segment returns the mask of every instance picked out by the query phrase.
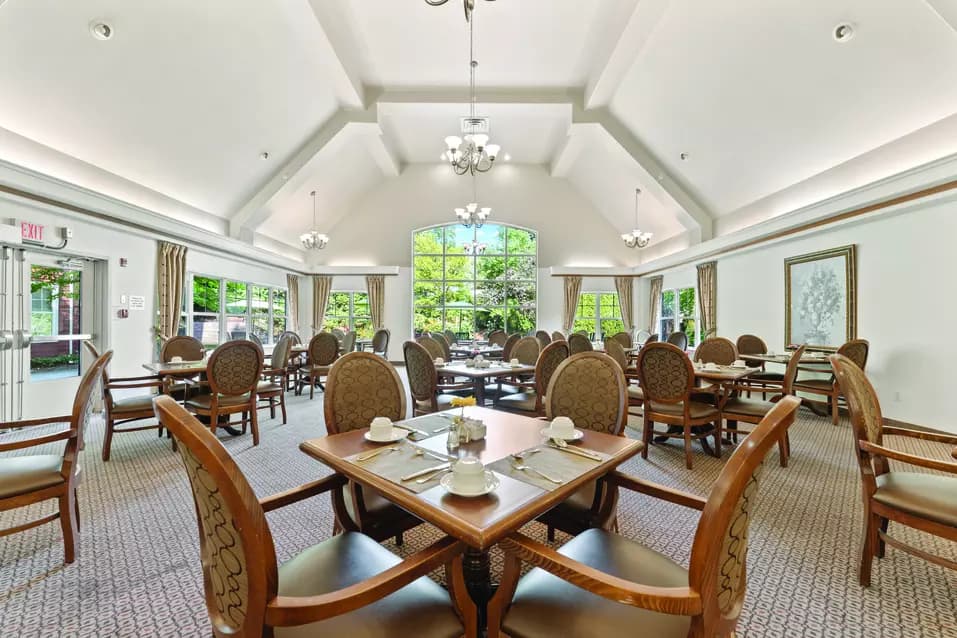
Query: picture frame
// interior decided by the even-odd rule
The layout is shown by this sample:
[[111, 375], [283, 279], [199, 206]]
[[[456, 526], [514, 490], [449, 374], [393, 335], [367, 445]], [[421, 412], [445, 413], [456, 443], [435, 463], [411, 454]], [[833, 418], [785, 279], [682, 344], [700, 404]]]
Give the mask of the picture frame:
[[856, 244], [844, 246], [788, 258], [784, 260], [785, 280], [785, 342], [788, 346], [805, 344], [812, 349], [833, 351], [847, 341], [856, 338], [857, 318]]

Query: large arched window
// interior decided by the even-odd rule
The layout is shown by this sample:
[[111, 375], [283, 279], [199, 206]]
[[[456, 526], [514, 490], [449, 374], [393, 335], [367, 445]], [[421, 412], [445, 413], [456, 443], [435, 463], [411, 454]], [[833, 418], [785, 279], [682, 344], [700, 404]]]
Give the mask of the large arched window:
[[528, 229], [498, 224], [487, 224], [478, 229], [465, 227], [460, 224], [431, 227], [413, 232], [413, 323], [415, 332], [451, 330], [463, 338], [471, 338], [476, 333], [483, 335], [494, 329], [525, 333], [535, 328], [537, 292], [537, 233]]

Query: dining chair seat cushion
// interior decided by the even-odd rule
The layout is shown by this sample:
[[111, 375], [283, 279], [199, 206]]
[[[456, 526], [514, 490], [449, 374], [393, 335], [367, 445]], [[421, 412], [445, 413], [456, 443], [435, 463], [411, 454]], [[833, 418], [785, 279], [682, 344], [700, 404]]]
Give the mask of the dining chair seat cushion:
[[536, 393], [533, 391], [527, 391], [501, 396], [498, 400], [498, 406], [509, 410], [513, 410], [531, 412], [535, 412], [537, 404]]
[[497, 383], [490, 383], [485, 386], [485, 394], [488, 396], [498, 395], [503, 396], [523, 392], [526, 388], [507, 383], [503, 383], [500, 391]]
[[582, 521], [586, 521], [590, 515], [596, 494], [597, 485], [597, 481], [590, 481], [576, 490], [568, 497], [554, 508], [551, 511], [564, 517], [573, 518]]
[[795, 390], [805, 389], [809, 389], [813, 391], [824, 392], [831, 392], [834, 383], [829, 379], [802, 379], [801, 381], [795, 383]]
[[[428, 577], [422, 577], [390, 595], [357, 610], [318, 622], [296, 627], [276, 627], [273, 632], [276, 638], [352, 637], [357, 638], [393, 638], [397, 636], [414, 636], [428, 638], [456, 638], [463, 633], [462, 625], [453, 609], [448, 592]], [[353, 532], [345, 532], [307, 549], [278, 568], [278, 596], [306, 597], [334, 592], [374, 576], [400, 563], [401, 559], [367, 536]]]
[[268, 381], [261, 381], [257, 386], [257, 394], [272, 393], [281, 393], [283, 389], [281, 384]]
[[730, 398], [724, 405], [722, 409], [722, 414], [725, 419], [734, 420], [733, 415], [740, 415], [755, 418], [763, 418], [773, 408], [775, 404], [768, 401], [742, 398]]
[[874, 500], [885, 505], [946, 525], [957, 527], [957, 477], [894, 471], [876, 477], [877, 489], [873, 496]]
[[643, 389], [639, 386], [638, 386], [632, 384], [627, 386], [627, 391], [629, 399], [644, 400], [644, 396]]
[[63, 483], [64, 479], [60, 472], [63, 459], [63, 454], [58, 455], [34, 455], [0, 458], [0, 498], [6, 498], [51, 487]]
[[[715, 406], [697, 401], [689, 401], [689, 412], [692, 419], [718, 418], [719, 411]], [[679, 417], [683, 416], [684, 410], [683, 403], [673, 404], [669, 404], [651, 401], [650, 412]]]
[[153, 400], [157, 395], [148, 394], [122, 398], [113, 402], [111, 406], [111, 413], [115, 416], [120, 416], [125, 413], [132, 413], [148, 411], [152, 413], [153, 407]]
[[[250, 398], [249, 392], [244, 394], [233, 396], [219, 396], [218, 404], [220, 408], [227, 407], [231, 407], [249, 404]], [[186, 403], [187, 406], [208, 410], [211, 408], [212, 394], [206, 394], [190, 398]]]
[[[566, 638], [601, 636], [653, 636], [657, 638], [686, 637], [690, 629], [691, 617], [663, 614], [618, 603], [583, 590], [536, 567], [519, 581], [511, 606], [503, 622], [504, 631], [512, 638], [528, 638], [544, 636], [559, 636]], [[606, 573], [640, 584], [662, 587], [688, 587], [688, 572], [672, 560], [627, 538], [598, 529], [590, 529], [575, 537], [558, 550], [563, 555]]]
[[[363, 505], [364, 509], [369, 515], [370, 520], [382, 517], [387, 517], [391, 514], [399, 514], [401, 511], [398, 507], [373, 490], [365, 488], [361, 490]], [[358, 517], [356, 513], [354, 499], [353, 501], [351, 489], [344, 488], [344, 503], [346, 510], [353, 521], [357, 521]]]
[[784, 374], [779, 372], [767, 371], [759, 371], [749, 375], [744, 381], [778, 381], [783, 382], [784, 378]]
[[325, 365], [304, 365], [300, 367], [300, 372], [307, 374], [320, 375], [324, 375], [328, 374], [331, 366]]

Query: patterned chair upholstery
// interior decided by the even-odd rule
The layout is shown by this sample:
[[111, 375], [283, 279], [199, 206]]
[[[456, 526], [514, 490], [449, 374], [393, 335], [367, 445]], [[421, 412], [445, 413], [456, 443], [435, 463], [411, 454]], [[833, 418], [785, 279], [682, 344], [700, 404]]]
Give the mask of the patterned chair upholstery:
[[[598, 352], [588, 352], [570, 356], [560, 364], [551, 377], [545, 397], [546, 415], [549, 420], [563, 415], [574, 422], [576, 428], [622, 436], [627, 419], [627, 403], [624, 375], [618, 363], [606, 354]], [[594, 481], [578, 489], [567, 499], [538, 519], [548, 526], [548, 536], [554, 539], [554, 528], [570, 534], [578, 534], [591, 527], [609, 528], [614, 521], [617, 502], [617, 491], [609, 488], [604, 481]]]
[[257, 401], [261, 404], [260, 409], [269, 408], [271, 418], [276, 418], [276, 405], [277, 399], [281, 411], [283, 424], [287, 424], [287, 415], [285, 399], [286, 389], [288, 385], [289, 369], [287, 363], [289, 361], [293, 338], [288, 336], [281, 336], [273, 348], [270, 360], [270, 368], [263, 371], [263, 377], [257, 387]]
[[630, 367], [628, 354], [625, 351], [620, 342], [612, 338], [608, 338], [605, 343], [605, 352], [619, 364], [625, 376], [629, 407], [640, 407], [643, 403], [644, 395], [638, 383], [636, 368]]
[[[825, 396], [831, 413], [833, 425], [837, 425], [839, 421], [839, 401], [843, 396], [835, 375], [831, 374], [830, 378], [810, 378], [798, 379], [795, 383], [795, 391], [800, 392]], [[846, 342], [838, 349], [837, 354], [844, 356], [861, 370], [865, 369], [869, 352], [869, 341], [861, 339], [857, 339]], [[801, 368], [802, 371], [808, 368]]]
[[[427, 578], [422, 578], [448, 555], [451, 560], [462, 550], [447, 538], [411, 558], [404, 570], [400, 559], [373, 540], [351, 529], [307, 549], [281, 566], [277, 563], [273, 536], [265, 513], [328, 492], [338, 493], [346, 482], [338, 473], [259, 501], [234, 459], [213, 436], [166, 396], [157, 401], [157, 415], [176, 437], [195, 505], [205, 597], [213, 637], [256, 636], [414, 635], [441, 638], [460, 634], [464, 631], [446, 592]], [[362, 594], [343, 596], [343, 590], [354, 585]], [[329, 609], [328, 599], [338, 600]]]
[[628, 332], [622, 331], [610, 337], [615, 340], [625, 349], [631, 349], [633, 346], [633, 344], [631, 336]]
[[720, 365], [730, 365], [739, 357], [734, 343], [728, 339], [721, 337], [713, 337], [704, 340], [695, 348], [694, 359], [697, 362], [708, 363], [714, 363]]
[[593, 351], [593, 347], [591, 342], [588, 337], [579, 333], [574, 333], [568, 337], [569, 350], [572, 355]]
[[320, 332], [311, 338], [308, 348], [308, 359], [306, 364], [300, 368], [297, 394], [301, 393], [302, 386], [307, 378], [310, 389], [310, 399], [314, 399], [314, 390], [317, 383], [322, 390], [325, 390], [320, 378], [328, 374], [331, 366], [339, 356], [340, 341], [330, 332]]
[[348, 331], [344, 336], [341, 342], [340, 350], [342, 354], [345, 354], [354, 351], [356, 342], [357, 336], [355, 331]]
[[441, 346], [443, 354], [440, 356], [446, 361], [451, 361], [452, 357], [451, 350], [451, 345], [443, 333], [433, 333], [431, 338]]
[[441, 344], [432, 337], [428, 336], [421, 336], [416, 339], [417, 343], [423, 346], [429, 353], [433, 360], [440, 358], [445, 359], [445, 351]]
[[[725, 465], [707, 500], [616, 471], [607, 478], [614, 488], [623, 488], [701, 512], [691, 548], [689, 569], [638, 542], [603, 529], [589, 529], [556, 550], [516, 532], [498, 543], [505, 553], [505, 575], [489, 609], [488, 636], [565, 636], [573, 635], [619, 636], [645, 635], [660, 638], [733, 636], [744, 605], [750, 519], [754, 516], [765, 456], [794, 418], [799, 402], [790, 396], [782, 401], [752, 434], [751, 445], [740, 447]], [[522, 559], [535, 566], [522, 580]]]
[[533, 383], [527, 384], [518, 384], [525, 387], [523, 391], [501, 396], [496, 403], [498, 408], [513, 412], [534, 414], [539, 416], [544, 415], [544, 399], [551, 377], [560, 364], [569, 357], [567, 344], [563, 341], [557, 341], [549, 344], [542, 350], [537, 359]]
[[761, 355], [767, 353], [768, 349], [766, 343], [758, 336], [749, 334], [745, 334], [738, 337], [736, 343], [736, 347], [739, 355]]
[[371, 345], [373, 353], [383, 357], [387, 357], [390, 338], [390, 331], [384, 328], [380, 328], [374, 333]]
[[537, 330], [535, 336], [539, 342], [541, 349], [544, 349], [552, 340], [550, 335], [547, 331], [541, 330]]
[[259, 433], [257, 411], [257, 389], [263, 369], [263, 350], [253, 342], [245, 340], [234, 340], [220, 345], [210, 356], [206, 373], [207, 381], [195, 382], [195, 384], [209, 387], [209, 394], [191, 395], [185, 403], [187, 409], [196, 414], [209, 417], [211, 433], [215, 434], [216, 428], [226, 425], [219, 422], [219, 417], [234, 414], [241, 414], [240, 424], [244, 433], [248, 424], [252, 431], [254, 446], [259, 444]]
[[541, 348], [540, 343], [536, 337], [529, 336], [520, 338], [513, 346], [510, 352], [507, 360], [516, 359], [523, 365], [534, 365], [538, 358]]
[[[683, 438], [687, 469], [693, 469], [691, 446], [692, 439], [702, 439], [714, 435], [716, 452], [720, 457], [720, 412], [715, 406], [692, 400], [691, 395], [695, 380], [694, 368], [688, 356], [673, 344], [658, 342], [645, 345], [639, 353], [636, 364], [638, 377], [644, 394], [643, 439], [645, 447], [641, 454], [646, 459], [653, 436]], [[656, 432], [653, 427], [655, 422], [681, 427], [667, 432]], [[713, 428], [696, 428], [710, 424]]]
[[670, 334], [667, 339], [667, 342], [677, 347], [683, 351], [687, 350], [688, 344], [688, 338], [686, 333], [681, 331], [675, 331]]
[[506, 333], [502, 330], [494, 330], [488, 334], [488, 344], [492, 346], [503, 346], [507, 338]]
[[403, 352], [413, 405], [413, 416], [417, 416], [451, 408], [451, 402], [454, 395], [441, 393], [439, 389], [460, 389], [471, 388], [471, 384], [454, 384], [446, 386], [440, 386], [433, 358], [422, 344], [412, 341], [408, 341], [403, 344]]
[[567, 340], [565, 336], [562, 332], [558, 331], [553, 331], [551, 335], [551, 340], [554, 341], [565, 341]]
[[166, 341], [161, 349], [160, 358], [163, 363], [167, 363], [171, 362], [173, 358], [178, 356], [184, 361], [197, 361], [203, 359], [205, 355], [205, 349], [202, 343], [194, 337], [181, 335], [173, 337]]

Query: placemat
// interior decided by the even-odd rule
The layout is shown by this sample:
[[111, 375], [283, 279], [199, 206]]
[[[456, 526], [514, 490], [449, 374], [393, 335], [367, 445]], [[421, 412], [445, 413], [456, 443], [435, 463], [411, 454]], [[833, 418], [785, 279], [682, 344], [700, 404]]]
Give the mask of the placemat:
[[400, 428], [407, 424], [409, 426], [428, 433], [428, 435], [424, 435], [412, 432], [409, 437], [412, 441], [418, 441], [422, 440], [443, 434], [447, 435], [447, 431], [452, 422], [451, 417], [455, 415], [452, 413], [444, 413], [440, 414], [430, 414], [394, 423], [395, 426]]
[[[523, 458], [517, 461], [512, 455], [489, 464], [486, 468], [540, 488], [546, 491], [550, 491], [596, 467], [600, 462], [544, 445], [539, 445], [519, 453]], [[561, 483], [554, 483], [544, 478], [533, 470], [517, 470], [514, 465], [524, 465], [541, 471], [551, 477], [561, 481]], [[589, 450], [607, 459], [609, 455]], [[539, 452], [530, 453], [532, 449]]]
[[364, 461], [357, 461], [357, 457], [370, 453], [375, 450], [366, 450], [344, 459], [399, 485], [415, 493], [420, 493], [438, 484], [444, 473], [439, 473], [424, 483], [418, 483], [416, 479], [402, 482], [401, 477], [424, 469], [441, 465], [444, 461], [427, 454], [417, 455], [415, 446], [406, 441], [384, 446], [397, 449], [393, 451], [384, 451], [372, 458]]

